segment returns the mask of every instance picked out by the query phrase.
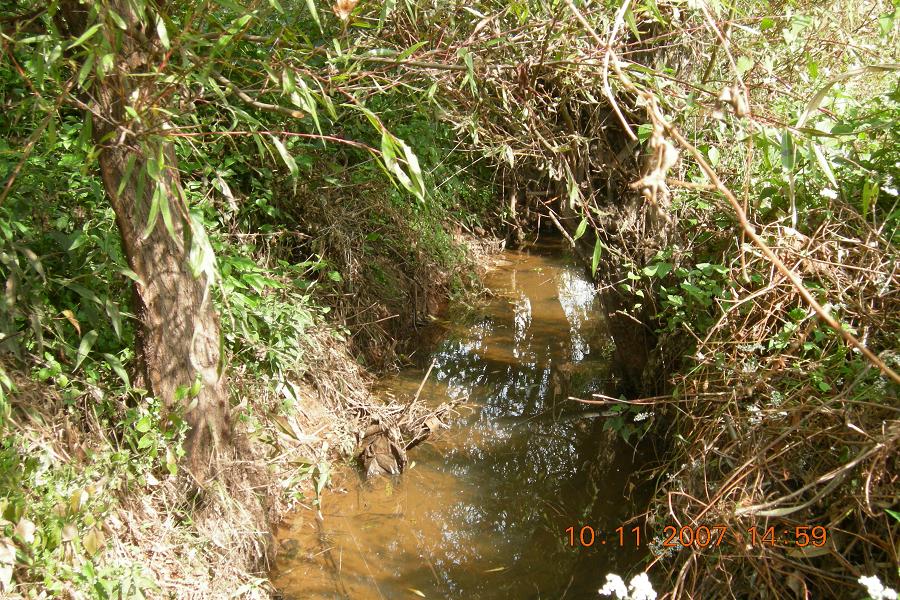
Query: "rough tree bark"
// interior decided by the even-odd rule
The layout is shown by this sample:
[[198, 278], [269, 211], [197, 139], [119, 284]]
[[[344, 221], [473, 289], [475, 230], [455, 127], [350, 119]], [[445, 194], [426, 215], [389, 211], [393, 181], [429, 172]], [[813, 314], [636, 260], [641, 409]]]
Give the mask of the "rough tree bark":
[[[162, 400], [169, 411], [182, 411], [190, 429], [185, 444], [187, 468], [200, 485], [215, 475], [218, 459], [231, 443], [229, 407], [225, 383], [220, 371], [220, 334], [219, 323], [206, 276], [192, 274], [189, 261], [192, 242], [192, 224], [184, 201], [174, 148], [168, 141], [135, 131], [138, 126], [147, 132], [162, 125], [152, 110], [144, 110], [140, 124], [127, 120], [125, 105], [148, 108], [160, 94], [151, 77], [135, 76], [154, 71], [152, 62], [159, 48], [151, 27], [144, 27], [128, 1], [113, 0], [109, 6], [125, 19], [129, 27], [122, 33], [116, 59], [117, 70], [94, 82], [87, 100], [93, 116], [94, 137], [99, 149], [99, 164], [104, 186], [115, 213], [123, 249], [130, 267], [140, 277], [134, 288], [134, 312], [140, 324], [137, 337], [138, 375], [153, 394]], [[69, 36], [85, 30], [85, 10], [74, 0], [63, 2], [59, 24]], [[147, 231], [154, 194], [170, 208], [171, 232], [159, 215], [153, 228]], [[199, 395], [177, 399], [178, 387], [190, 388], [199, 377]], [[164, 166], [154, 178], [147, 175], [149, 162], [159, 163], [160, 156]], [[126, 179], [130, 159], [135, 163]]]

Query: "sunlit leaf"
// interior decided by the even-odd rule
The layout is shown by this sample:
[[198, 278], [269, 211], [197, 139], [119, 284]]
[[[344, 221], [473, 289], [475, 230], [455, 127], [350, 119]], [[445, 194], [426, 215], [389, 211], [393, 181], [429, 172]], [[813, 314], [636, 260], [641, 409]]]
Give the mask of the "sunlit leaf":
[[161, 43], [166, 49], [170, 49], [170, 41], [168, 36], [168, 32], [164, 21], [161, 16], [157, 16], [156, 23], [156, 31]]
[[276, 136], [270, 136], [279, 154], [289, 170], [292, 176], [297, 176], [299, 171], [295, 160], [288, 151], [284, 144]]
[[591, 269], [592, 275], [596, 275], [600, 260], [602, 252], [602, 244], [598, 236], [595, 244], [592, 256], [592, 262]]
[[321, 23], [318, 12], [316, 7], [315, 0], [306, 0], [307, 6], [314, 21], [318, 27], [320, 31], [323, 31]]
[[67, 51], [75, 48], [81, 45], [91, 38], [100, 28], [101, 24], [97, 23], [99, 24], [95, 24], [89, 28], [82, 34], [70, 45], [66, 49]]
[[573, 239], [576, 240], [580, 239], [586, 231], [588, 224], [587, 218], [582, 218], [582, 219], [577, 228]]

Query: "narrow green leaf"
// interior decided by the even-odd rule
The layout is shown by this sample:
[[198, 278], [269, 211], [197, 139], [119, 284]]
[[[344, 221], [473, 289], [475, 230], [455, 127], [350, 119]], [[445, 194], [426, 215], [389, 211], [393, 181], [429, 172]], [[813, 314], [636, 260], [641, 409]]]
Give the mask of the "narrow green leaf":
[[121, 314], [116, 304], [107, 298], [105, 304], [106, 312], [110, 320], [117, 338], [121, 339], [122, 327]]
[[592, 275], [596, 275], [600, 260], [602, 251], [602, 245], [600, 240], [598, 236], [595, 244], [592, 257], [592, 268], [591, 266]]
[[125, 187], [128, 183], [132, 174], [136, 160], [136, 155], [132, 153], [127, 159], [125, 168], [116, 193], [120, 197]]
[[161, 198], [160, 189], [161, 189], [159, 185], [156, 186], [152, 197], [148, 217], [148, 222], [142, 234], [142, 239], [146, 239], [154, 229], [157, 221], [160, 208], [160, 202]]
[[396, 0], [385, 0], [382, 7], [381, 13], [379, 17], [379, 22], [378, 27], [381, 28], [387, 18], [393, 11], [396, 5]]
[[323, 31], [321, 23], [317, 9], [315, 4], [315, 0], [306, 0], [306, 3], [309, 10], [314, 21], [318, 27], [321, 33]]
[[633, 34], [638, 41], [642, 41], [640, 35], [634, 15], [629, 4], [626, 10], [624, 17], [627, 23]]
[[123, 18], [117, 13], [113, 9], [108, 9], [107, 13], [109, 17], [113, 20], [117, 27], [123, 31], [127, 29], [127, 25]]
[[580, 197], [580, 191], [579, 186], [569, 168], [566, 168], [567, 174], [567, 186], [569, 205], [570, 208], [574, 208]]
[[156, 28], [157, 34], [164, 48], [169, 49], [170, 47], [170, 41], [168, 35], [167, 29], [164, 21], [162, 17], [158, 15], [156, 22]]
[[320, 135], [323, 134], [318, 117], [317, 110], [317, 103], [311, 91], [305, 81], [301, 78], [297, 81], [297, 85], [305, 101], [306, 108], [313, 120], [316, 128]]
[[130, 381], [128, 375], [119, 359], [112, 354], [104, 353], [103, 355], [106, 361], [123, 382], [127, 388], [130, 388]]
[[421, 41], [416, 43], [409, 48], [398, 55], [397, 58], [399, 60], [404, 60], [410, 56], [416, 51], [428, 43], [426, 39], [426, 41]]
[[865, 181], [863, 186], [861, 202], [862, 215], [864, 219], [867, 217], [870, 207], [874, 205], [877, 200], [878, 195], [880, 191], [880, 184], [876, 181]]
[[93, 147], [93, 116], [91, 113], [87, 113], [84, 120], [78, 140], [78, 146], [87, 152], [90, 152]]
[[298, 174], [298, 168], [296, 162], [284, 145], [279, 139], [274, 136], [271, 136], [272, 140], [282, 159], [288, 168], [292, 176], [296, 177]]
[[85, 90], [84, 84], [91, 73], [95, 59], [95, 53], [90, 52], [79, 70], [77, 78], [77, 86]]
[[159, 194], [159, 206], [164, 225], [171, 238], [176, 241], [176, 235], [172, 218], [168, 197], [161, 183], [157, 187]]
[[82, 339], [77, 350], [76, 361], [73, 370], [77, 370], [80, 365], [89, 353], [98, 336], [98, 332], [95, 330], [90, 330]]
[[415, 191], [413, 192], [419, 200], [424, 201], [426, 191], [421, 169], [417, 158], [411, 147], [400, 139], [399, 143], [403, 151], [409, 170], [410, 175], [415, 185]]
[[782, 135], [781, 146], [781, 152], [782, 164], [785, 170], [789, 172], [793, 172], [795, 165], [795, 155], [796, 151], [792, 136], [788, 130], [785, 130]]
[[389, 132], [385, 130], [382, 131], [381, 146], [382, 158], [387, 168], [392, 171], [396, 162], [396, 147], [394, 143], [393, 138]]
[[836, 188], [838, 187], [836, 179], [828, 161], [818, 144], [811, 143], [814, 155], [821, 169], [832, 186]]
[[69, 46], [68, 46], [66, 50], [71, 50], [81, 45], [89, 39], [98, 31], [102, 24], [97, 23], [90, 27]]
[[285, 68], [282, 73], [281, 81], [282, 85], [282, 89], [285, 94], [290, 94], [296, 90], [296, 82], [293, 71], [289, 69]]
[[578, 240], [583, 236], [586, 231], [588, 224], [587, 218], [583, 218], [577, 228], [574, 236], [574, 240]]

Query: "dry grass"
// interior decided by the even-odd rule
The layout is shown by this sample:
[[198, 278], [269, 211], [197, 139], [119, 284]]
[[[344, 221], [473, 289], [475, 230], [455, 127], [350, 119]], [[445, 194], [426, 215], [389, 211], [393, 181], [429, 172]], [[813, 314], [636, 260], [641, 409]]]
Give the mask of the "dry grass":
[[[895, 386], [829, 330], [793, 292], [792, 284], [753, 250], [745, 252], [746, 271], [770, 273], [766, 286], [738, 285], [733, 298], [721, 301], [722, 316], [698, 347], [695, 367], [676, 381], [679, 397], [659, 401], [685, 442], [674, 441], [673, 459], [656, 473], [661, 482], [651, 523], [655, 532], [671, 526], [725, 525], [733, 533], [744, 533], [743, 544], [729, 538], [718, 550], [689, 548], [658, 560], [672, 580], [671, 597], [741, 597], [741, 590], [765, 590], [770, 597], [846, 597], [856, 593], [858, 576], [896, 571], [899, 522], [884, 510], [896, 506], [900, 420]], [[824, 221], [810, 237], [775, 223], [761, 232], [780, 256], [805, 281], [820, 285], [819, 293], [871, 349], [880, 350], [882, 359], [896, 368], [900, 360], [896, 350], [900, 301], [893, 249], [851, 209], [841, 208], [835, 218]], [[827, 531], [827, 544], [802, 548], [788, 543], [747, 545], [747, 529], [788, 531], [791, 539], [797, 526], [822, 526]], [[741, 282], [739, 266], [731, 276]]]

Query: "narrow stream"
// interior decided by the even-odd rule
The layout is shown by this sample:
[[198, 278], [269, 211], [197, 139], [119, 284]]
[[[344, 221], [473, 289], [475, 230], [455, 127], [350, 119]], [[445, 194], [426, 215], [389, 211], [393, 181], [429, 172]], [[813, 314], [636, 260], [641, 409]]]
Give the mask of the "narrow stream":
[[[522, 251], [505, 251], [486, 282], [494, 297], [476, 311], [453, 308], [436, 345], [420, 357], [424, 368], [407, 370], [380, 382], [378, 393], [404, 399], [412, 397], [432, 359], [436, 364], [421, 394], [436, 405], [450, 397], [464, 400], [452, 428], [410, 452], [414, 466], [401, 476], [365, 482], [351, 469], [338, 476], [321, 501], [324, 520], [318, 524], [313, 510], [303, 510], [286, 522], [278, 536], [281, 552], [272, 575], [276, 588], [288, 599], [498, 598], [595, 598], [608, 572], [628, 573], [643, 557], [630, 535], [633, 489], [627, 478], [639, 460], [633, 450], [603, 428], [602, 408], [569, 401], [568, 396], [589, 397], [592, 392], [609, 392], [611, 341], [605, 332], [594, 287], [559, 241], [550, 239]], [[582, 548], [577, 536], [584, 524], [596, 530], [595, 544]], [[568, 527], [575, 527], [576, 545], [571, 547]], [[621, 546], [617, 528], [624, 526], [626, 544]]]

